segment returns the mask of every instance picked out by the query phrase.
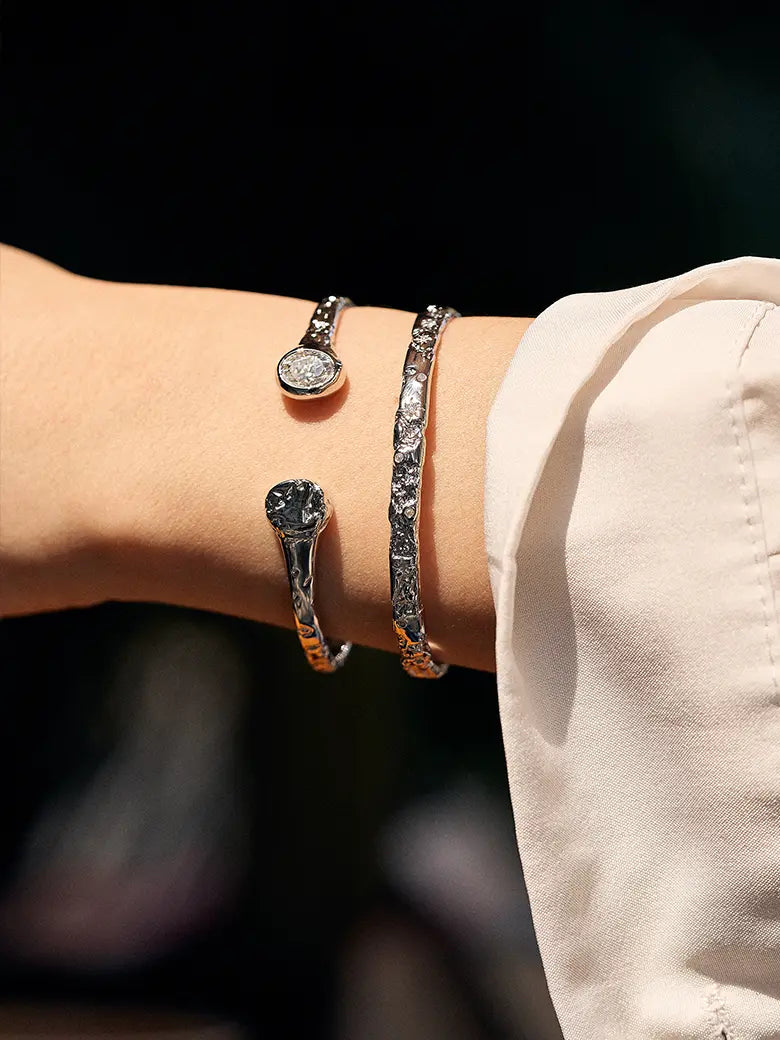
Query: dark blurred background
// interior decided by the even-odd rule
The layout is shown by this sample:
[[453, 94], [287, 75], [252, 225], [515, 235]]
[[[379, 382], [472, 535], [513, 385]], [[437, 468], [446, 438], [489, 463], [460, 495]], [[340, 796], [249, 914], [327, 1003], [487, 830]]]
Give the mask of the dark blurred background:
[[[433, 4], [429, 3], [74, 5], [5, 2], [3, 17], [3, 239], [84, 274], [107, 279], [228, 287], [309, 298], [345, 291], [358, 302], [415, 310], [434, 300], [470, 313], [533, 315], [567, 292], [621, 288], [739, 254], [780, 255], [780, 84], [777, 7], [671, 3]], [[176, 1035], [363, 1040], [543, 1040], [557, 1035], [536, 950], [512, 828], [493, 677], [455, 668], [443, 683], [415, 685], [389, 655], [358, 649], [344, 674], [325, 680], [307, 672], [293, 635], [237, 620], [158, 606], [109, 604], [93, 609], [0, 624], [4, 718], [0, 754], [0, 1036], [31, 1035], [37, 1007], [78, 1035], [96, 1035], [72, 1008], [156, 1010], [209, 1017]]]

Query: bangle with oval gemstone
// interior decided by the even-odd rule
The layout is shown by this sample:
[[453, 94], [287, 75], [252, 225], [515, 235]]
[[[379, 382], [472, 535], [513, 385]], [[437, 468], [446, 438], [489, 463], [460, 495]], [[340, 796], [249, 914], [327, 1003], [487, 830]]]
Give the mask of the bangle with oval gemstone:
[[402, 384], [394, 428], [392, 485], [389, 511], [390, 529], [390, 581], [394, 630], [398, 638], [402, 665], [407, 673], [417, 678], [439, 678], [447, 671], [447, 665], [435, 662], [426, 636], [420, 586], [419, 518], [429, 399], [437, 348], [444, 329], [460, 313], [450, 308], [430, 306], [415, 319], [404, 363]]
[[332, 673], [344, 664], [352, 645], [346, 641], [333, 650], [323, 635], [314, 607], [314, 569], [317, 540], [327, 525], [332, 514], [332, 507], [320, 485], [308, 479], [285, 480], [271, 488], [266, 497], [266, 515], [280, 541], [286, 565], [297, 633], [309, 665], [317, 672]]
[[346, 373], [333, 345], [339, 320], [344, 310], [355, 305], [348, 297], [329, 296], [322, 300], [314, 312], [306, 332], [297, 346], [284, 354], [277, 364], [277, 381], [285, 396], [297, 399], [327, 396], [335, 392], [343, 385]]

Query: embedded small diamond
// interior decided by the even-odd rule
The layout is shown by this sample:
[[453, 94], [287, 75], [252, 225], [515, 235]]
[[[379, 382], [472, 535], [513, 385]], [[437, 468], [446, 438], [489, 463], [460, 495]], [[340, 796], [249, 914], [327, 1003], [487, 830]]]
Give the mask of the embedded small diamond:
[[399, 451], [394, 454], [394, 460], [397, 464], [403, 462], [405, 456], [404, 456], [403, 452]]
[[413, 518], [415, 515], [415, 508], [411, 506], [408, 506], [403, 509], [404, 515], [408, 518]]
[[419, 372], [416, 377], [417, 381], [421, 383], [425, 383], [428, 378], [426, 372]]
[[296, 389], [309, 390], [323, 389], [332, 382], [336, 374], [336, 365], [331, 355], [326, 352], [313, 348], [297, 348], [283, 357], [279, 364], [279, 374], [284, 383]]

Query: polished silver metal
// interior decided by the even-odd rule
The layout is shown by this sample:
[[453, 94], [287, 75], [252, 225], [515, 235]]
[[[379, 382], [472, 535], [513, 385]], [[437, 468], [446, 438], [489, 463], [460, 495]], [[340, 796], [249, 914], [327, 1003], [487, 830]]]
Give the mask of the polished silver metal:
[[335, 351], [333, 343], [340, 317], [344, 310], [355, 305], [349, 298], [330, 296], [322, 300], [314, 312], [306, 332], [296, 347], [284, 354], [277, 364], [277, 381], [283, 393], [290, 398], [301, 399], [327, 396], [339, 390], [343, 384], [346, 376], [342, 363]]
[[418, 678], [439, 678], [447, 671], [447, 665], [435, 662], [426, 636], [420, 587], [419, 520], [423, 466], [425, 458], [425, 434], [431, 385], [437, 349], [444, 327], [460, 313], [450, 308], [430, 306], [415, 319], [404, 365], [401, 391], [394, 425], [392, 486], [389, 512], [390, 528], [390, 579], [393, 621], [401, 653], [401, 663], [408, 674]]
[[332, 514], [332, 508], [321, 487], [310, 479], [295, 479], [281, 482], [270, 489], [265, 500], [266, 515], [281, 543], [287, 570], [297, 633], [308, 662], [316, 672], [332, 673], [342, 666], [351, 649], [351, 643], [344, 642], [334, 650], [328, 644], [322, 632], [313, 606], [315, 553], [318, 538], [327, 525]]

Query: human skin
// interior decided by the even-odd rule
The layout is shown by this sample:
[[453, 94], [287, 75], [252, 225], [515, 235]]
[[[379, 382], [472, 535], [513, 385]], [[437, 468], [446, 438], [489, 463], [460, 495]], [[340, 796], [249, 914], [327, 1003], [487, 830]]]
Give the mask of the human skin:
[[[349, 377], [343, 390], [327, 400], [284, 400], [274, 380], [277, 359], [298, 342], [309, 321], [314, 302], [236, 291], [111, 283], [85, 278], [11, 247], [0, 252], [0, 613], [16, 615], [88, 605], [108, 600], [157, 601], [207, 609], [292, 628], [291, 608], [280, 548], [263, 512], [266, 491], [280, 480], [301, 476], [320, 482], [334, 505], [334, 517], [318, 543], [316, 607], [327, 634], [387, 650], [396, 650], [389, 600], [387, 511], [392, 468], [392, 428], [413, 312], [360, 306], [344, 312], [335, 344]], [[467, 317], [452, 322], [442, 338], [432, 390], [421, 518], [421, 578], [427, 628], [434, 651], [444, 661], [493, 670], [494, 617], [483, 538], [483, 484], [485, 429], [488, 410], [529, 318]]]

